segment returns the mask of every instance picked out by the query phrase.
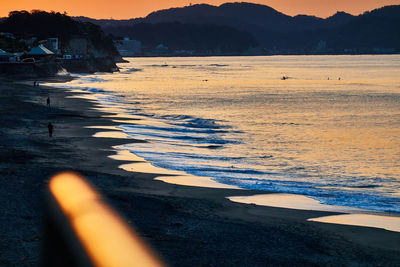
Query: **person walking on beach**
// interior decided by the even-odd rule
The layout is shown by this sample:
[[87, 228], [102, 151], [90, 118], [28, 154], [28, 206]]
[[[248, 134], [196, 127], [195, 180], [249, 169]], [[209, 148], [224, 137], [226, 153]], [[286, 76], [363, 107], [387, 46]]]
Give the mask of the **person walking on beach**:
[[49, 137], [52, 137], [53, 132], [53, 128], [54, 128], [51, 122], [49, 122], [48, 127]]
[[50, 106], [50, 97], [48, 95], [47, 101], [46, 99], [47, 105], [49, 108]]
[[33, 87], [36, 87], [36, 81], [33, 82]]

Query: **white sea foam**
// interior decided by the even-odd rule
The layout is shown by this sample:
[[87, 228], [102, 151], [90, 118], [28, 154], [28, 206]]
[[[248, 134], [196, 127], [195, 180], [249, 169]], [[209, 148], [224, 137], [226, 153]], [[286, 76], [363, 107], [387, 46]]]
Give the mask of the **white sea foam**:
[[[243, 188], [309, 195], [324, 204], [347, 206], [384, 211], [400, 212], [400, 167], [397, 163], [400, 159], [400, 142], [397, 135], [400, 130], [400, 76], [400, 55], [387, 56], [321, 56], [182, 58], [136, 58], [123, 66], [121, 73], [97, 75], [86, 75], [65, 85], [71, 88], [97, 93], [100, 102], [108, 107], [142, 119], [142, 123], [121, 123], [120, 128], [130, 137], [149, 141], [148, 143], [129, 145], [124, 148], [152, 162], [155, 166], [200, 176], [207, 176], [221, 183], [237, 186]], [[285, 81], [281, 80], [282, 75], [294, 77]]]

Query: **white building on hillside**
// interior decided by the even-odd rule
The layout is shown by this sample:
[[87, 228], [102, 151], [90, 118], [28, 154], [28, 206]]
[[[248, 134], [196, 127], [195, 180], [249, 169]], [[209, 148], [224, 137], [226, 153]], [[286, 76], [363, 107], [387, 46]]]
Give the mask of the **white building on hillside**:
[[115, 42], [116, 47], [119, 52], [121, 56], [126, 57], [133, 56], [137, 55], [141, 53], [142, 45], [143, 44], [139, 41], [135, 40], [131, 40], [127, 37], [126, 37], [122, 40], [118, 40], [120, 41]]
[[48, 49], [54, 53], [57, 54], [59, 54], [59, 41], [57, 37], [52, 37], [54, 38], [49, 38], [45, 41], [42, 42], [42, 46], [43, 45]]

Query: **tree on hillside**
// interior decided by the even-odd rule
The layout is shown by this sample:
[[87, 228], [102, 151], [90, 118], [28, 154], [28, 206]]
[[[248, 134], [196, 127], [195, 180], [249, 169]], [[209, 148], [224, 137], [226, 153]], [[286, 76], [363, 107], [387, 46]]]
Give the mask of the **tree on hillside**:
[[21, 38], [37, 37], [40, 40], [52, 37], [57, 37], [61, 40], [61, 45], [65, 44], [74, 37], [84, 37], [91, 41], [91, 42], [97, 49], [101, 49], [110, 52], [108, 53], [115, 56], [119, 54], [114, 45], [112, 38], [104, 33], [99, 26], [93, 24], [88, 22], [79, 22], [74, 20], [65, 13], [55, 12], [47, 12], [39, 10], [33, 10], [30, 12], [24, 10], [22, 11], [14, 11], [10, 12], [8, 17], [0, 25], [0, 32], [8, 32], [13, 33], [16, 37]]

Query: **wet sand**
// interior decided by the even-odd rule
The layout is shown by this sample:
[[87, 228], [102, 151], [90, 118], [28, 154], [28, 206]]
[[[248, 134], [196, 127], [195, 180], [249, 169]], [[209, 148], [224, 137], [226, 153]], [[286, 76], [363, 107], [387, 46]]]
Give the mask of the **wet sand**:
[[[155, 179], [157, 174], [129, 171], [118, 167], [122, 164], [133, 163], [125, 153], [117, 156], [121, 161], [109, 157], [116, 154], [113, 146], [143, 141], [104, 134], [102, 138], [92, 136], [98, 132], [109, 132], [112, 127], [108, 130], [84, 127], [91, 126], [116, 126], [115, 120], [127, 120], [121, 116], [106, 117], [99, 111], [94, 109], [96, 105], [89, 99], [70, 97], [77, 94], [60, 89], [17, 84], [0, 80], [0, 125], [0, 177], [1, 181], [0, 194], [1, 213], [0, 220], [0, 266], [34, 266], [39, 264], [40, 244], [42, 239], [41, 222], [43, 193], [51, 176], [61, 171], [70, 170], [78, 171], [97, 187], [107, 200], [171, 266], [264, 266], [268, 265], [285, 266], [370, 265], [397, 266], [400, 261], [400, 233], [374, 228], [314, 222], [307, 219], [340, 214], [333, 212], [301, 210], [268, 207], [232, 202], [227, 197], [269, 193], [246, 190], [205, 188], [172, 184]], [[47, 125], [50, 121], [55, 125], [53, 138], [48, 138]], [[45, 102], [49, 94], [52, 108], [47, 107]]]

